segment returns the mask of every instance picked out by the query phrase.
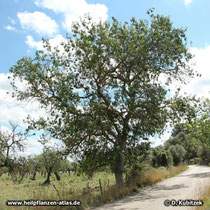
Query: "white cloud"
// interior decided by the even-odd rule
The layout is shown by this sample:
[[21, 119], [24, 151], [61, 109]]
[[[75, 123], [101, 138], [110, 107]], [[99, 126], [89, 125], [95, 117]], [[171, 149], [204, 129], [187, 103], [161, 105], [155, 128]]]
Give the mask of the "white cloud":
[[[190, 51], [195, 57], [192, 59], [191, 63], [195, 63], [194, 69], [197, 73], [201, 74], [201, 77], [196, 77], [190, 80], [190, 82], [186, 85], [176, 83], [171, 86], [170, 86], [172, 90], [172, 94], [173, 94], [175, 89], [180, 86], [181, 90], [180, 92], [183, 96], [185, 92], [189, 95], [194, 95], [197, 97], [201, 97], [210, 98], [210, 73], [209, 75], [210, 67], [210, 58], [209, 60], [210, 54], [210, 45], [203, 48], [191, 48]], [[160, 138], [156, 137], [155, 138], [151, 138], [152, 143], [155, 144], [152, 146], [158, 146], [156, 145], [162, 144], [170, 137], [171, 133], [171, 129], [167, 129], [167, 130]], [[164, 81], [164, 77], [159, 80]]]
[[[12, 90], [12, 86], [11, 86], [9, 81], [8, 76], [10, 76], [10, 74], [6, 74], [2, 73], [0, 75], [0, 106], [11, 105], [15, 105], [15, 99], [8, 95], [7, 92], [11, 92]], [[22, 84], [21, 82], [17, 85], [21, 88], [23, 88], [23, 82]], [[1, 115], [0, 117], [1, 119]], [[3, 115], [3, 112], [2, 113]]]
[[[189, 64], [196, 74], [201, 74], [201, 78], [196, 76], [193, 78], [185, 78], [186, 85], [181, 83], [174, 80], [172, 84], [170, 85], [171, 95], [175, 95], [174, 94], [178, 87], [179, 89], [180, 87], [180, 94], [184, 96], [186, 92], [189, 95], [194, 95], [198, 97], [203, 97], [207, 98], [210, 97], [210, 73], [209, 75], [210, 67], [210, 59], [209, 61], [210, 53], [210, 45], [203, 48], [199, 48], [193, 47], [195, 48], [190, 48], [189, 50], [194, 56], [194, 57], [189, 63]], [[162, 75], [161, 75], [159, 79], [159, 80], [162, 84], [166, 82], [167, 78]]]
[[192, 0], [185, 0], [185, 6], [187, 6], [192, 3]]
[[[43, 145], [39, 142], [37, 141], [39, 140], [35, 139], [39, 137], [33, 137], [35, 138], [30, 137], [28, 138], [24, 141], [24, 150], [22, 151], [16, 150], [15, 155], [18, 156], [22, 156], [37, 155], [41, 153], [43, 148]], [[10, 126], [8, 127], [4, 126], [0, 126], [0, 131], [3, 131], [1, 132], [11, 134], [12, 130], [11, 132]], [[21, 128], [20, 126], [18, 130], [21, 130]], [[13, 154], [13, 152], [10, 153]]]
[[71, 31], [71, 26], [74, 21], [78, 21], [80, 17], [82, 17], [86, 14], [88, 13], [92, 18], [95, 22], [103, 21], [107, 20], [108, 16], [108, 8], [103, 4], [89, 4], [84, 0], [35, 0], [35, 4], [40, 7], [50, 9], [57, 13], [62, 13], [64, 16], [63, 26], [69, 31]]
[[26, 38], [26, 44], [31, 48], [36, 48], [38, 50], [43, 50], [43, 45], [42, 41], [35, 41], [32, 36], [28, 35]]
[[4, 29], [11, 31], [16, 31], [16, 28], [14, 26], [8, 25], [4, 27], [6, 28]]
[[[21, 103], [11, 96], [11, 92], [13, 91], [11, 84], [10, 86], [10, 81], [7, 76], [11, 76], [11, 74], [7, 74], [1, 73], [0, 76], [0, 108], [1, 112], [0, 117], [0, 123], [3, 123], [8, 124], [9, 121], [12, 121], [22, 126], [26, 126], [25, 125], [22, 120], [26, 118], [28, 114], [31, 114], [36, 120], [40, 115], [44, 115], [45, 112], [42, 110], [40, 110], [38, 102], [28, 103]], [[17, 84], [18, 89], [23, 90], [25, 87], [25, 83], [20, 81], [16, 81], [16, 86]], [[8, 92], [9, 94], [6, 93]]]
[[24, 150], [23, 152], [18, 152], [18, 156], [22, 156], [37, 155], [41, 154], [43, 149], [43, 145], [39, 142], [38, 141], [38, 140], [33, 138], [29, 138], [25, 143]]
[[[57, 48], [62, 52], [64, 51], [63, 47], [61, 45], [62, 41], [64, 43], [68, 41], [60, 34], [57, 34], [54, 38], [50, 39], [49, 40], [49, 44], [51, 45], [52, 49]], [[26, 44], [31, 48], [35, 48], [37, 50], [44, 50], [43, 43], [42, 41], [35, 41], [33, 37], [29, 35], [26, 38]]]
[[42, 35], [44, 34], [51, 35], [58, 32], [58, 27], [57, 23], [44, 13], [36, 11], [32, 13], [26, 12], [18, 13], [17, 15], [20, 21], [20, 23], [23, 29], [27, 30], [31, 30], [36, 32], [37, 33]]
[[23, 108], [16, 106], [12, 105], [14, 106], [9, 105], [11, 106], [4, 105], [0, 105], [1, 113], [2, 111], [0, 118], [0, 122], [2, 122], [6, 124], [10, 121], [11, 121], [23, 126], [23, 119], [27, 117], [27, 114]]
[[191, 53], [196, 56], [192, 59], [192, 61], [190, 62], [195, 63], [195, 66], [193, 68], [197, 73], [201, 74], [201, 77], [196, 77], [190, 80], [190, 82], [186, 85], [182, 85], [181, 87], [181, 91], [182, 93], [187, 92], [185, 93], [195, 95], [198, 97], [206, 97], [206, 98], [210, 96], [210, 73], [209, 75], [210, 67], [210, 58], [209, 60], [210, 54], [210, 45], [203, 48], [195, 48], [195, 47], [190, 49]]

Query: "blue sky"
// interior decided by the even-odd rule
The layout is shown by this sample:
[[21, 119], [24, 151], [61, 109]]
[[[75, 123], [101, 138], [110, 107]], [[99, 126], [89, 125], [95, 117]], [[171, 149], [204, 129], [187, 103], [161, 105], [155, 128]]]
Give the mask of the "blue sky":
[[[210, 30], [209, 26], [210, 12], [210, 0], [191, 0], [187, 6], [184, 0], [128, 0], [130, 1], [122, 0], [90, 0], [85, 3], [87, 4], [103, 4], [107, 9], [107, 13], [102, 9], [101, 15], [107, 15], [107, 19], [109, 19], [113, 16], [122, 21], [128, 21], [133, 16], [138, 19], [143, 18], [147, 18], [146, 14], [146, 10], [153, 7], [155, 8], [157, 13], [166, 15], [170, 15], [175, 26], [182, 27], [188, 27], [188, 31], [187, 33], [189, 40], [193, 42], [193, 46], [199, 47], [203, 47], [210, 44]], [[57, 33], [61, 33], [64, 37], [67, 30], [62, 26], [65, 16], [68, 11], [58, 11], [54, 12], [53, 8], [49, 9], [46, 7], [37, 6], [38, 2], [40, 3], [45, 1], [25, 0], [0, 0], [0, 34], [1, 38], [0, 41], [2, 53], [1, 58], [4, 62], [0, 62], [0, 72], [7, 73], [9, 68], [16, 62], [16, 60], [28, 54], [27, 52], [29, 47], [25, 42], [27, 35], [33, 36], [34, 40], [40, 40], [41, 36], [48, 37], [46, 36], [52, 37], [56, 35], [56, 33], [50, 35], [46, 33], [42, 32], [37, 33], [39, 29], [35, 30], [31, 29], [32, 27], [21, 24], [21, 18], [18, 18], [18, 14], [28, 12], [28, 16], [22, 17], [22, 19], [29, 17], [29, 13], [41, 12], [57, 23], [58, 27]], [[59, 2], [67, 2], [78, 5], [82, 2], [86, 2], [81, 0], [78, 1], [74, 0], [58, 1]], [[97, 11], [97, 6], [94, 7]], [[36, 21], [39, 15], [38, 13]]]
[[[181, 86], [183, 92], [199, 96], [209, 97], [210, 85], [210, 78], [209, 74], [210, 62], [210, 29], [209, 25], [210, 15], [210, 0], [115, 0], [0, 0], [0, 44], [1, 48], [0, 67], [0, 126], [6, 130], [10, 119], [24, 126], [22, 119], [29, 113], [36, 117], [37, 114], [35, 105], [20, 105], [14, 99], [7, 97], [6, 92], [12, 90], [10, 86], [7, 78], [9, 74], [9, 68], [16, 63], [17, 60], [24, 56], [33, 56], [36, 49], [42, 49], [41, 38], [44, 37], [49, 38], [52, 45], [57, 45], [60, 41], [65, 40], [65, 36], [66, 32], [71, 33], [70, 29], [72, 21], [76, 20], [85, 13], [89, 13], [96, 22], [100, 20], [111, 20], [112, 15], [120, 21], [129, 21], [133, 16], [137, 19], [147, 19], [146, 11], [151, 8], [155, 7], [155, 12], [161, 14], [170, 16], [175, 27], [188, 27], [187, 33], [188, 41], [192, 41], [192, 45], [188, 47], [195, 56], [193, 62], [196, 62], [195, 70], [202, 74], [201, 78], [192, 80], [187, 86]], [[31, 140], [31, 144], [28, 147], [27, 154], [34, 153], [40, 150], [37, 142]], [[170, 135], [166, 133], [162, 138], [163, 141]], [[159, 139], [156, 143], [160, 143]]]

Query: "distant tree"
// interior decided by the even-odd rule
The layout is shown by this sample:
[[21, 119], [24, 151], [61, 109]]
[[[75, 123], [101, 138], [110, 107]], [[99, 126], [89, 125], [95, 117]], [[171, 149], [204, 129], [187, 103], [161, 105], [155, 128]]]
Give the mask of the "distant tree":
[[36, 178], [37, 173], [40, 169], [41, 171], [41, 162], [38, 155], [32, 157], [28, 157], [28, 165], [30, 173], [32, 173], [32, 175], [31, 180], [35, 180]]
[[173, 157], [170, 152], [169, 150], [161, 150], [153, 149], [152, 158], [152, 163], [153, 167], [159, 167], [161, 166], [168, 167], [173, 165]]
[[185, 125], [187, 132], [188, 130], [187, 139], [190, 141], [195, 142], [196, 145], [199, 150], [198, 156], [202, 159], [202, 162], [208, 164], [210, 161], [209, 155], [210, 153], [210, 101], [207, 97], [206, 99], [203, 99], [200, 105], [200, 108], [196, 119], [195, 119], [190, 123], [186, 123]]
[[186, 150], [184, 159], [189, 161], [191, 159], [196, 158], [203, 154], [202, 157], [206, 160], [205, 154], [208, 154], [207, 150], [210, 150], [210, 137], [209, 139], [210, 133], [210, 100], [208, 99], [203, 99], [199, 101], [195, 110], [195, 114], [194, 118], [187, 122], [175, 125], [175, 126], [172, 132], [171, 138], [167, 140], [164, 144], [164, 149], [175, 148], [174, 146], [178, 147], [181, 146]]
[[172, 132], [171, 137], [175, 137], [180, 133], [184, 133], [185, 135], [189, 133], [186, 129], [184, 125], [184, 123], [178, 123], [180, 124], [176, 124], [173, 129]]
[[204, 148], [204, 147], [200, 150], [200, 154], [199, 155], [202, 161], [202, 163], [207, 164], [207, 165], [210, 164], [210, 149]]
[[[140, 141], [164, 130], [167, 123], [178, 122], [181, 118], [188, 119], [194, 113], [190, 97], [180, 97], [177, 91], [173, 98], [168, 98], [167, 93], [171, 88], [172, 82], [176, 80], [184, 83], [188, 77], [193, 77], [194, 73], [187, 63], [192, 57], [187, 47], [187, 39], [185, 33], [185, 29], [173, 27], [169, 17], [154, 14], [153, 10], [149, 10], [150, 21], [131, 19], [130, 23], [119, 23], [114, 17], [111, 23], [107, 22], [96, 24], [88, 17], [80, 23], [75, 23], [72, 28], [72, 37], [68, 36], [66, 44], [62, 42], [63, 52], [52, 48], [47, 40], [44, 41], [45, 51], [37, 51], [35, 58], [25, 57], [18, 61], [10, 70], [13, 80], [14, 93], [18, 100], [36, 99], [40, 102], [42, 107], [48, 110], [49, 118], [41, 118], [37, 121], [28, 117], [29, 129], [45, 130], [52, 137], [63, 141], [69, 151], [87, 158], [90, 154], [94, 157], [87, 169], [96, 169], [102, 164], [111, 165], [115, 174], [116, 184], [121, 187], [123, 186], [123, 176], [126, 148], [134, 146]], [[20, 91], [15, 84], [15, 78], [23, 80], [28, 84], [26, 90]], [[161, 82], [161, 78], [166, 78], [165, 82]]]
[[18, 131], [19, 127], [18, 125], [11, 122], [10, 123], [11, 131], [3, 131], [0, 127], [0, 168], [3, 167], [7, 167], [10, 162], [11, 162], [10, 160], [12, 157], [12, 153], [13, 155], [18, 151], [23, 151], [24, 147], [24, 143], [27, 139], [30, 136], [28, 132], [24, 132]]
[[199, 142], [202, 146], [202, 147], [210, 149], [210, 100], [208, 99], [204, 99], [201, 104], [200, 112], [198, 114], [197, 118], [190, 123], [186, 123], [185, 125], [188, 132], [187, 137], [192, 140]]
[[28, 159], [25, 157], [19, 157], [17, 162], [16, 165], [18, 169], [18, 173], [20, 178], [19, 177], [19, 182], [22, 182], [24, 178], [29, 171], [28, 164]]
[[50, 178], [53, 172], [55, 175], [57, 180], [60, 180], [60, 176], [59, 176], [58, 172], [62, 165], [63, 157], [61, 153], [53, 149], [54, 148], [45, 147], [42, 154], [39, 157], [40, 164], [44, 167], [47, 173], [47, 178], [44, 182], [43, 185], [47, 185], [50, 184]]
[[175, 165], [177, 165], [183, 161], [186, 153], [186, 151], [183, 146], [177, 144], [175, 145], [171, 145], [169, 148], [169, 150], [173, 157], [173, 161]]
[[11, 176], [13, 181], [15, 182], [19, 182], [19, 183], [23, 181], [24, 177], [26, 176], [29, 171], [28, 164], [28, 159], [25, 157], [20, 157], [16, 158], [18, 157], [16, 157], [12, 159], [10, 159], [7, 167], [8, 168], [8, 172]]
[[168, 149], [171, 147], [169, 146], [174, 146], [179, 145], [183, 147], [186, 152], [185, 155], [184, 160], [188, 160], [188, 161], [193, 158], [198, 157], [198, 153], [201, 147], [200, 148], [200, 143], [194, 139], [188, 138], [184, 131], [179, 132], [176, 136], [172, 137], [165, 142], [164, 145], [164, 149]]
[[6, 167], [1, 167], [0, 170], [0, 178], [4, 173], [8, 173], [8, 168]]

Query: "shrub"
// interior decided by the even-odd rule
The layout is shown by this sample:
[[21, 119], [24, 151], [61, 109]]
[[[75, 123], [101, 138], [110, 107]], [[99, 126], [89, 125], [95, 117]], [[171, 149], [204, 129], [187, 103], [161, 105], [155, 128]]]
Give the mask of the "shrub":
[[205, 148], [201, 149], [201, 150], [199, 155], [201, 159], [201, 162], [204, 164], [208, 164], [206, 165], [210, 164], [210, 150], [206, 148]]
[[155, 149], [153, 152], [153, 156], [152, 163], [153, 167], [161, 167], [159, 166], [170, 167], [172, 164], [173, 166], [173, 158], [169, 150], [165, 150], [159, 151]]
[[130, 186], [136, 185], [137, 181], [140, 176], [144, 175], [146, 171], [150, 170], [152, 168], [148, 163], [144, 162], [142, 163], [138, 163], [134, 164], [132, 168], [128, 169], [127, 173], [126, 182], [127, 185]]
[[182, 162], [185, 156], [186, 152], [186, 151], [183, 146], [177, 144], [175, 145], [171, 145], [169, 148], [170, 152], [173, 157], [174, 164], [177, 165]]

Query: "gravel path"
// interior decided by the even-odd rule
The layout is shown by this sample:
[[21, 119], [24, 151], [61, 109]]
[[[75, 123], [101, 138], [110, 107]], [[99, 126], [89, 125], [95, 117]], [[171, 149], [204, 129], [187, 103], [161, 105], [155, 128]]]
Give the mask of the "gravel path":
[[199, 199], [199, 192], [201, 192], [208, 186], [210, 186], [210, 167], [204, 166], [199, 166], [193, 165], [188, 167], [190, 168], [179, 175], [165, 180], [158, 183], [151, 187], [146, 188], [136, 195], [127, 197], [124, 199], [111, 204], [108, 204], [101, 207], [95, 208], [95, 210], [166, 210], [164, 209], [171, 210], [184, 210], [195, 209], [195, 207], [190, 207], [170, 206], [168, 207], [164, 206], [164, 200], [182, 200], [191, 199], [189, 200], [195, 199]]

